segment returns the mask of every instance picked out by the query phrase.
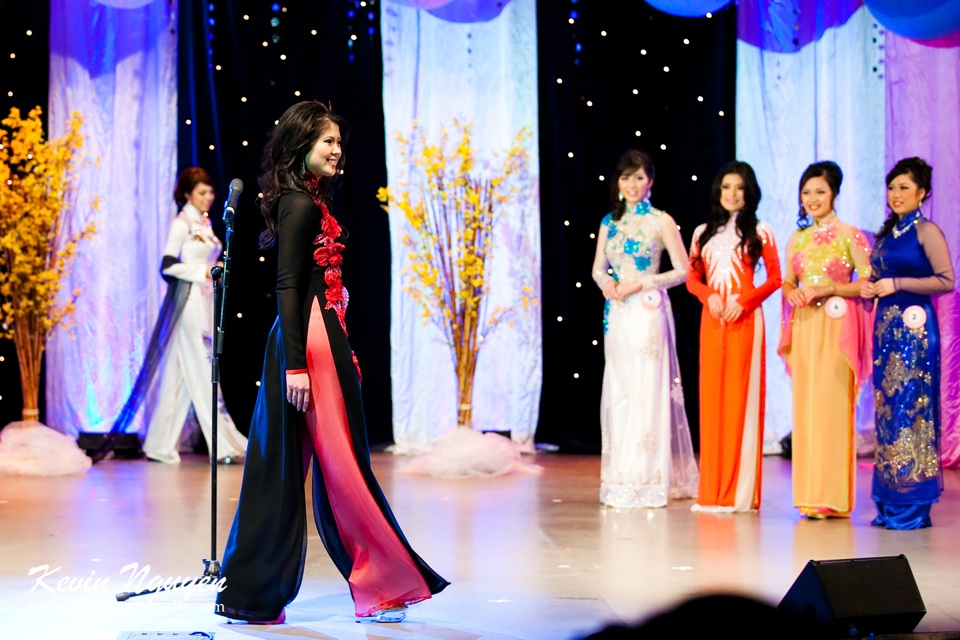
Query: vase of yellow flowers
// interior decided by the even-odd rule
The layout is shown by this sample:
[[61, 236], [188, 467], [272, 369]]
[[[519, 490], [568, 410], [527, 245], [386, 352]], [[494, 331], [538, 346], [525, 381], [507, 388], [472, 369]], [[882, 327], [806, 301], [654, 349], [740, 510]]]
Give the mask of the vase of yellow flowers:
[[[36, 106], [25, 119], [16, 107], [0, 123], [0, 252], [0, 337], [13, 340], [19, 365], [23, 397], [22, 428], [39, 427], [39, 392], [41, 363], [49, 335], [58, 327], [70, 328], [78, 290], [62, 293], [62, 283], [74, 260], [78, 243], [91, 237], [96, 230], [90, 220], [76, 228], [69, 224], [68, 212], [73, 204], [76, 179], [74, 168], [78, 150], [83, 146], [82, 118], [75, 112], [68, 123], [65, 136], [47, 141], [44, 136], [40, 108]], [[11, 431], [8, 426], [4, 433], [3, 444], [7, 445]], [[98, 203], [92, 202], [91, 211], [96, 210]]]
[[457, 384], [458, 426], [470, 428], [473, 422], [473, 387], [479, 353], [485, 339], [502, 322], [512, 322], [516, 314], [537, 304], [533, 286], [522, 285], [519, 302], [508, 309], [491, 306], [488, 267], [493, 257], [493, 238], [498, 218], [506, 207], [517, 200], [525, 184], [528, 156], [524, 144], [531, 136], [529, 129], [523, 128], [517, 133], [512, 147], [489, 162], [478, 162], [471, 139], [471, 125], [455, 119], [453, 123], [454, 136], [444, 126], [436, 140], [431, 141], [416, 122], [410, 136], [396, 135], [406, 175], [395, 181], [394, 189], [380, 188], [378, 197], [386, 211], [399, 211], [408, 222], [408, 233], [401, 241], [408, 250], [403, 288], [421, 310], [424, 322], [431, 323], [441, 332], [451, 352]]

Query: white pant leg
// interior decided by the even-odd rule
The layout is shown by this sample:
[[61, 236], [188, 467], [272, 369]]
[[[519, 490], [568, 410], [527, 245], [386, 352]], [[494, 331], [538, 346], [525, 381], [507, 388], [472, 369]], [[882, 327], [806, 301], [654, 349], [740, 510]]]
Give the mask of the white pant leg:
[[[212, 451], [212, 388], [211, 375], [212, 343], [210, 337], [212, 333], [212, 319], [207, 307], [208, 302], [198, 289], [194, 286], [179, 322], [180, 326], [175, 341], [176, 352], [181, 364], [181, 370], [186, 388], [208, 447]], [[223, 402], [222, 395], [218, 387], [218, 409], [217, 423], [218, 445], [217, 458], [222, 459], [229, 456], [235, 458], [245, 455], [248, 440], [237, 429]]]
[[177, 450], [180, 437], [190, 406], [190, 399], [182, 373], [180, 360], [177, 355], [173, 339], [166, 352], [161, 372], [160, 387], [154, 410], [149, 417], [147, 433], [143, 448], [147, 457], [161, 462], [172, 463], [181, 462]]

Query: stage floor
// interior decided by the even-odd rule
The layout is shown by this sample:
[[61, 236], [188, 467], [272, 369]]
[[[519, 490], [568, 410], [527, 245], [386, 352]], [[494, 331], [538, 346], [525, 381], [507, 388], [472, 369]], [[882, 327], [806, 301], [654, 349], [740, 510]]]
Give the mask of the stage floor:
[[[180, 466], [117, 459], [96, 465], [87, 475], [55, 478], [0, 477], [0, 633], [5, 639], [114, 640], [124, 632], [146, 632], [142, 639], [164, 632], [215, 634], [216, 639], [255, 638], [492, 640], [576, 639], [610, 622], [635, 621], [693, 594], [729, 590], [777, 603], [809, 560], [906, 554], [927, 609], [918, 631], [960, 631], [960, 470], [946, 472], [944, 497], [933, 509], [934, 528], [911, 532], [889, 531], [868, 526], [874, 514], [869, 496], [870, 462], [858, 465], [857, 505], [851, 520], [806, 521], [790, 507], [790, 462], [772, 456], [764, 460], [764, 503], [760, 513], [722, 516], [691, 514], [689, 501], [673, 503], [667, 509], [619, 511], [598, 504], [599, 457], [539, 453], [534, 460], [544, 468], [542, 474], [466, 480], [444, 480], [396, 474], [406, 459], [380, 453], [373, 456], [375, 471], [412, 546], [453, 585], [436, 598], [411, 608], [407, 621], [394, 625], [356, 624], [346, 584], [327, 557], [310, 518], [307, 567], [300, 594], [287, 611], [287, 624], [273, 627], [233, 624], [213, 614], [213, 594], [177, 591], [117, 602], [115, 594], [136, 589], [136, 580], [202, 576], [202, 558], [210, 556], [210, 471], [203, 457], [187, 457]], [[219, 467], [218, 558], [222, 553], [234, 512], [242, 468], [234, 466]]]

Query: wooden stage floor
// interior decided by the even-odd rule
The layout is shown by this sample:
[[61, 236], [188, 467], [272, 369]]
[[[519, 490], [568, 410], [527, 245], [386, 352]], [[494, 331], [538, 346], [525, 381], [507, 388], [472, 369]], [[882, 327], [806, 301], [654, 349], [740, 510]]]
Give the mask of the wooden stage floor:
[[[764, 502], [760, 513], [722, 516], [691, 514], [689, 501], [675, 502], [665, 509], [621, 511], [598, 505], [599, 457], [537, 454], [543, 474], [467, 480], [444, 480], [396, 474], [406, 459], [374, 453], [374, 468], [413, 548], [453, 584], [442, 595], [411, 608], [407, 621], [394, 625], [356, 624], [347, 587], [327, 557], [310, 518], [307, 567], [300, 594], [287, 611], [287, 624], [273, 627], [231, 624], [213, 614], [213, 595], [179, 590], [117, 603], [115, 593], [132, 590], [133, 566], [145, 580], [200, 576], [210, 551], [210, 484], [206, 459], [188, 456], [179, 467], [138, 461], [110, 460], [97, 465], [86, 475], [54, 478], [0, 477], [0, 634], [4, 639], [115, 640], [124, 632], [145, 632], [144, 639], [159, 632], [210, 633], [220, 640], [251, 638], [495, 640], [577, 639], [611, 622], [635, 621], [691, 595], [714, 591], [743, 593], [777, 603], [809, 560], [906, 554], [928, 611], [917, 631], [960, 631], [960, 470], [946, 472], [946, 492], [933, 512], [934, 528], [911, 532], [888, 531], [868, 526], [874, 512], [869, 497], [870, 462], [858, 465], [858, 505], [850, 521], [806, 521], [790, 507], [790, 462], [774, 457], [764, 459]], [[222, 552], [236, 504], [241, 467], [219, 467], [218, 558]]]

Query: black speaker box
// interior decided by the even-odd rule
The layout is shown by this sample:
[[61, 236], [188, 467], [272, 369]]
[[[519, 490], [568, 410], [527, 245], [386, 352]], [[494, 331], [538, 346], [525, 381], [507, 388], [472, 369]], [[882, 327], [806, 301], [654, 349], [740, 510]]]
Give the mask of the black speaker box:
[[924, 605], [906, 557], [901, 555], [886, 557], [809, 561], [780, 603], [778, 609], [796, 615], [812, 618], [830, 629], [831, 637], [838, 638], [858, 637], [881, 633], [904, 633], [912, 631], [926, 613]]
[[[114, 458], [131, 459], [136, 459], [143, 456], [142, 446], [139, 437], [136, 433], [122, 433], [115, 436], [111, 444]], [[80, 432], [77, 441], [79, 447], [90, 456], [97, 452], [106, 441], [108, 433]]]

